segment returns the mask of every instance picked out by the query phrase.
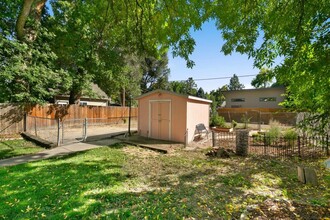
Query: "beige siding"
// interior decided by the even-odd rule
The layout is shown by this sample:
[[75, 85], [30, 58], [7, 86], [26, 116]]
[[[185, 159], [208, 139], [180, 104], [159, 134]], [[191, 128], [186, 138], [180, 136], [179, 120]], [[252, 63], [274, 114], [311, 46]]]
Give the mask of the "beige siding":
[[188, 143], [194, 140], [195, 128], [197, 124], [202, 123], [208, 128], [209, 126], [209, 119], [210, 105], [201, 102], [193, 101], [190, 100], [187, 105], [187, 118], [189, 118], [189, 120], [187, 120], [188, 136], [187, 138], [188, 142]]
[[[270, 88], [268, 89], [261, 89], [241, 90], [235, 91], [225, 92], [226, 102], [226, 108], [283, 108], [278, 104], [283, 101], [284, 101], [284, 97], [281, 95], [285, 93], [284, 88]], [[260, 101], [260, 98], [274, 98], [277, 100], [275, 101]], [[233, 98], [234, 99], [244, 99], [244, 101], [242, 102], [234, 102]]]
[[141, 136], [149, 137], [148, 136], [150, 132], [149, 130], [150, 122], [150, 111], [149, 113], [150, 106], [150, 102], [160, 101], [165, 100], [169, 100], [171, 103], [171, 121], [170, 128], [171, 132], [170, 136], [172, 141], [184, 142], [185, 129], [186, 121], [186, 100], [182, 97], [175, 96], [171, 94], [161, 93], [156, 93], [139, 99], [139, 112], [140, 112], [138, 120], [138, 130]]
[[[161, 91], [156, 90], [148, 94], [143, 95], [137, 98], [139, 102], [138, 127], [139, 132], [141, 136], [150, 137], [150, 134], [157, 133], [158, 132], [151, 131], [150, 130], [152, 126], [154, 130], [160, 127], [155, 126], [157, 115], [155, 112], [150, 112], [154, 109], [159, 112], [159, 107], [164, 105], [151, 105], [150, 103], [165, 102], [170, 104], [170, 140], [183, 143], [192, 141], [194, 134], [195, 130], [195, 126], [199, 123], [204, 123], [208, 128], [209, 124], [209, 101], [194, 97], [177, 94], [170, 92], [159, 90]], [[164, 137], [167, 135], [162, 133], [161, 135], [155, 135], [155, 136]], [[162, 113], [159, 113], [159, 117], [161, 118]], [[163, 131], [159, 129], [158, 134]], [[188, 134], [185, 133], [188, 128]], [[162, 107], [167, 110], [168, 108]]]

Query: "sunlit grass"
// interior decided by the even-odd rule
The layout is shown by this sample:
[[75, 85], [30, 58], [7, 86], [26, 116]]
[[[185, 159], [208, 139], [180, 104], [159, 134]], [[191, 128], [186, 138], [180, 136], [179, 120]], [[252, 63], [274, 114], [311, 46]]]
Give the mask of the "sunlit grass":
[[62, 219], [181, 219], [185, 218], [208, 219], [238, 218], [247, 206], [262, 202], [268, 198], [284, 198], [315, 205], [328, 205], [330, 184], [328, 174], [321, 167], [319, 162], [311, 164], [319, 169], [320, 185], [316, 187], [306, 186], [297, 181], [295, 163], [290, 161], [277, 161], [255, 158], [208, 159], [201, 152], [178, 152], [168, 155], [119, 144], [111, 147], [105, 147], [59, 158], [10, 167], [0, 169], [0, 219], [33, 219], [37, 218]]
[[38, 146], [31, 142], [23, 140], [24, 139], [21, 139], [17, 140], [12, 140], [0, 141], [0, 159], [3, 159], [17, 156], [35, 153], [40, 151], [45, 150], [45, 149]]

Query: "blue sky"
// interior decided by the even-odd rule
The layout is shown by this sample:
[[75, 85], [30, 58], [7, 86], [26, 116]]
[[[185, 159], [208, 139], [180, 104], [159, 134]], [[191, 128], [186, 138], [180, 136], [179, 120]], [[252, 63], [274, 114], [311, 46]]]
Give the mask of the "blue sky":
[[[220, 52], [222, 46], [224, 42], [221, 37], [220, 32], [216, 29], [214, 21], [211, 21], [203, 24], [202, 30], [190, 33], [196, 42], [195, 50], [191, 56], [191, 59], [195, 62], [195, 66], [191, 69], [187, 68], [185, 60], [179, 57], [174, 58], [170, 52], [169, 55], [169, 63], [168, 67], [171, 69], [170, 81], [181, 80], [185, 80], [190, 77], [196, 79], [205, 78], [230, 77], [234, 74], [238, 75], [254, 75], [259, 73], [259, 69], [253, 67], [253, 59], [248, 59], [247, 55], [242, 55], [238, 53], [234, 53], [231, 55], [226, 56]], [[198, 87], [202, 87], [207, 92], [220, 87], [226, 84], [228, 84], [230, 79], [220, 79], [218, 80], [196, 81]], [[250, 83], [254, 77], [246, 77], [238, 79], [245, 85], [245, 88], [253, 88]]]

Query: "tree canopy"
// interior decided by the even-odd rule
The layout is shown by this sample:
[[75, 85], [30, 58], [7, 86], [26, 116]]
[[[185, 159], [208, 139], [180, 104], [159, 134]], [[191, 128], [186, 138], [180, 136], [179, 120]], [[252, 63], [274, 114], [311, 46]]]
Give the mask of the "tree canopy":
[[[265, 67], [270, 67], [275, 64], [274, 73], [276, 78], [280, 84], [286, 84], [287, 95], [291, 97], [287, 101], [292, 110], [301, 111], [308, 111], [318, 115], [323, 126], [329, 128], [330, 102], [330, 70], [329, 65], [330, 49], [329, 45], [330, 39], [330, 1], [325, 0], [315, 1], [279, 1], [273, 0], [251, 1], [241, 1], [230, 0], [226, 1], [216, 1], [212, 16], [217, 20], [218, 29], [222, 31], [222, 35], [226, 42], [221, 49], [225, 54], [229, 54], [235, 51], [246, 54], [253, 58], [255, 66], [259, 68]], [[275, 59], [279, 57], [283, 58], [283, 62], [278, 64], [275, 63]]]
[[265, 68], [261, 68], [261, 69], [258, 75], [251, 81], [251, 85], [255, 87], [256, 88], [266, 88], [271, 86], [272, 78], [273, 78], [272, 71], [269, 69]]
[[[264, 67], [272, 68], [278, 83], [286, 85], [288, 100], [287, 106], [298, 111], [308, 111], [318, 115], [324, 126], [329, 125], [330, 105], [330, 70], [329, 66], [330, 48], [330, 0], [310, 1], [288, 1], [266, 0], [255, 1], [235, 0], [175, 1], [169, 0], [103, 1], [81, 0], [27, 0], [13, 1], [5, 0], [0, 2], [1, 14], [0, 28], [1, 38], [1, 84], [6, 86], [0, 92], [6, 96], [12, 96], [11, 100], [22, 101], [20, 97], [31, 96], [23, 99], [29, 102], [37, 102], [51, 96], [55, 91], [59, 91], [57, 79], [62, 79], [69, 83], [69, 91], [78, 98], [80, 89], [89, 81], [99, 82], [104, 89], [112, 85], [104, 83], [113, 81], [115, 88], [127, 85], [132, 74], [121, 70], [131, 69], [124, 59], [126, 55], [134, 54], [158, 58], [167, 51], [168, 47], [173, 47], [173, 55], [186, 58], [188, 67], [192, 67], [194, 63], [188, 57], [193, 51], [195, 43], [190, 34], [190, 30], [198, 30], [204, 22], [210, 19], [215, 20], [225, 42], [221, 50], [226, 55], [235, 52], [244, 53], [254, 60], [255, 67], [260, 68]], [[33, 92], [35, 79], [42, 81], [39, 91]], [[48, 1], [52, 4], [53, 15], [46, 6]], [[275, 63], [277, 58], [283, 59], [281, 63]], [[60, 83], [62, 87], [66, 87], [67, 83]]]

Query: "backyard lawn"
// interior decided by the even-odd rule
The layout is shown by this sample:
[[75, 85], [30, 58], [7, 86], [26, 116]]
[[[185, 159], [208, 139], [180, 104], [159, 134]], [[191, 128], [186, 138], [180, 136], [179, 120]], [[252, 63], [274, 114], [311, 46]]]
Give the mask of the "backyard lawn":
[[211, 159], [206, 157], [203, 152], [179, 151], [169, 154], [163, 154], [122, 144], [118, 144], [113, 146], [101, 148], [63, 157], [9, 167], [0, 168], [0, 219], [37, 219], [41, 218], [54, 219], [192, 219], [238, 219], [247, 207], [250, 212], [244, 212], [251, 217], [261, 216], [265, 219], [276, 219], [280, 218], [295, 219], [312, 219], [330, 216], [329, 204], [330, 198], [330, 173], [322, 167], [321, 161], [310, 162], [309, 166], [316, 167], [320, 184], [316, 187], [302, 184], [297, 181], [296, 165], [305, 163], [294, 161], [284, 161], [249, 157], [245, 158], [234, 157], [227, 159]]
[[17, 156], [35, 153], [38, 152], [45, 150], [44, 148], [38, 146], [31, 142], [22, 139], [19, 139], [15, 140], [11, 140], [1, 141], [0, 144], [0, 159], [3, 159]]

